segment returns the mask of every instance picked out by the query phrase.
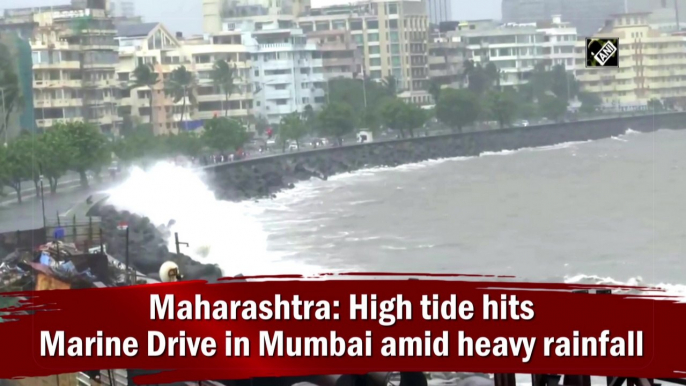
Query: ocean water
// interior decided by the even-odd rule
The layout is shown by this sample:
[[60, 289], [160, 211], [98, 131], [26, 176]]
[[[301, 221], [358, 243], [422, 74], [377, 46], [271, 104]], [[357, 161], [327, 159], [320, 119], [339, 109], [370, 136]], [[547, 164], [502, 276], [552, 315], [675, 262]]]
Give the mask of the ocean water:
[[600, 141], [561, 144], [553, 146], [483, 154], [478, 157], [441, 159], [391, 168], [367, 169], [332, 177], [328, 181], [314, 180], [302, 182], [271, 200], [237, 203], [217, 201], [196, 172], [163, 163], [147, 171], [137, 170], [130, 179], [112, 191], [112, 202], [120, 208], [143, 214], [160, 224], [176, 220], [174, 228], [191, 247], [184, 251], [200, 261], [220, 264], [225, 274], [310, 273], [344, 271], [405, 272], [442, 272], [513, 275], [524, 280], [657, 285], [675, 293], [684, 293], [686, 259], [686, 131], [660, 130], [646, 135], [628, 130], [625, 135]]

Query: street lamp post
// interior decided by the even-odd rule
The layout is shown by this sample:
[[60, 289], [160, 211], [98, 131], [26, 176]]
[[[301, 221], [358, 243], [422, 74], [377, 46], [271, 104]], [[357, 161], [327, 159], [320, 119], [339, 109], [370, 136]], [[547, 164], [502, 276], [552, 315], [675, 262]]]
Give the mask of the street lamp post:
[[6, 111], [5, 98], [5, 90], [4, 88], [0, 88], [0, 97], [2, 98], [3, 116], [2, 115], [4, 129], [5, 133], [5, 137], [4, 146], [7, 147], [8, 143], [8, 127], [7, 127], [5, 118], [7, 115]]
[[126, 285], [130, 285], [129, 274], [129, 225], [125, 222], [120, 222], [117, 227], [120, 231], [121, 230], [125, 231], [125, 279]]
[[46, 225], [45, 207], [44, 198], [43, 178], [43, 176], [42, 171], [39, 177], [40, 185], [41, 202], [42, 206], [42, 210], [43, 226], [45, 229]]

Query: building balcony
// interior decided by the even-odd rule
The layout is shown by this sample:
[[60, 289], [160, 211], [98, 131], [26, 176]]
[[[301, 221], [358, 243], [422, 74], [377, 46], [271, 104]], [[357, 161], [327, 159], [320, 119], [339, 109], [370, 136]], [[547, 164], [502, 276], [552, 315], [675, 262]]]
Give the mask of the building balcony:
[[93, 88], [117, 88], [119, 87], [119, 83], [117, 81], [109, 79], [102, 79], [98, 80], [84, 80], [83, 83], [84, 87]]
[[37, 70], [50, 70], [55, 69], [53, 70], [76, 69], [80, 69], [80, 65], [79, 61], [62, 61], [64, 62], [52, 63], [34, 63], [33, 66], [34, 71]]
[[115, 116], [113, 115], [104, 115], [104, 116], [96, 118], [90, 119], [89, 122], [99, 125], [107, 125], [111, 124], [115, 122]]
[[82, 84], [81, 80], [33, 80], [33, 87], [38, 89], [51, 88], [81, 88]]
[[283, 70], [294, 69], [295, 65], [294, 61], [290, 60], [269, 60], [258, 65], [264, 70]]
[[324, 59], [323, 58], [322, 63], [324, 67], [331, 66], [352, 66], [356, 64], [362, 64], [353, 58], [331, 58], [329, 59]]
[[[214, 111], [199, 111], [192, 114], [192, 120], [205, 120], [214, 118], [215, 113], [219, 113], [223, 117], [225, 113], [224, 111], [220, 112]], [[247, 109], [229, 109], [228, 113], [229, 117], [239, 118], [240, 117], [245, 117], [251, 114], [251, 111]]]
[[78, 107], [83, 105], [83, 99], [79, 98], [63, 98], [59, 99], [50, 99], [34, 100], [34, 108], [50, 108], [73, 107]]
[[114, 71], [114, 70], [117, 66], [117, 63], [90, 63], [87, 62], [83, 63], [83, 68], [86, 69], [106, 69]]
[[298, 109], [290, 103], [286, 103], [288, 104], [282, 105], [267, 104], [263, 109], [264, 112], [270, 115], [276, 114], [283, 115], [287, 115]]
[[67, 118], [45, 119], [37, 119], [36, 121], [36, 125], [41, 128], [48, 128], [53, 126], [57, 124], [61, 124], [73, 122], [82, 122], [84, 118], [80, 117], [75, 117], [73, 118]]
[[[264, 89], [264, 85], [282, 84], [287, 83], [291, 83], [294, 81], [293, 76], [292, 74], [284, 74], [280, 75], [268, 75], [263, 77], [264, 80], [263, 85], [259, 85]], [[260, 83], [259, 80], [258, 83]]]
[[636, 84], [632, 83], [627, 83], [629, 84], [619, 84], [614, 86], [614, 91], [619, 92], [634, 91], [636, 88]]
[[282, 99], [288, 99], [292, 98], [292, 92], [290, 89], [280, 90], [268, 89], [263, 91], [267, 100]]

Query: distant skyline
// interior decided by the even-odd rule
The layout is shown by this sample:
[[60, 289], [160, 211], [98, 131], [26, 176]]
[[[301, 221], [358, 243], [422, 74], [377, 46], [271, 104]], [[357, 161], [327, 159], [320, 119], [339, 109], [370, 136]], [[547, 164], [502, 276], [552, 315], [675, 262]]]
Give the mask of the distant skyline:
[[[172, 32], [181, 32], [185, 35], [202, 34], [202, 0], [129, 0], [135, 4], [136, 13], [144, 18], [145, 22], [162, 22]], [[463, 0], [452, 0], [452, 20], [487, 19], [498, 19], [501, 15], [501, 0], [481, 0], [477, 4]], [[69, 4], [71, 0], [1, 0], [0, 9], [57, 5]], [[342, 3], [348, 3], [348, 1], [332, 0], [311, 0], [314, 6]]]

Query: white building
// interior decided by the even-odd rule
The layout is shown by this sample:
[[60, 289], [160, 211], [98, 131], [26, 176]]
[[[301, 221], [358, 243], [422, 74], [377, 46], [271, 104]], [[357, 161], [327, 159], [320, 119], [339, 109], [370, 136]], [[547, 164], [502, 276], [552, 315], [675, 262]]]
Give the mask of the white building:
[[263, 25], [261, 30], [245, 31], [242, 38], [247, 50], [251, 56], [251, 77], [253, 85], [253, 106], [255, 115], [264, 117], [271, 123], [278, 123], [284, 116], [293, 112], [302, 112], [308, 104], [317, 110], [325, 101], [326, 82], [323, 70], [323, 62], [317, 45], [307, 41], [307, 36], [299, 29], [279, 29], [277, 24]]
[[[117, 38], [119, 44], [119, 62], [117, 68], [118, 79], [121, 83], [123, 97], [118, 115], [134, 117], [144, 123], [150, 123], [152, 114], [155, 134], [175, 133], [180, 130], [195, 128], [198, 122], [217, 116], [227, 115], [233, 118], [248, 120], [253, 116], [249, 69], [250, 65], [246, 47], [240, 44], [241, 38], [240, 33], [230, 32], [194, 39], [186, 39], [173, 35], [159, 23], [120, 26]], [[181, 114], [184, 109], [183, 100], [174, 103], [171, 97], [165, 94], [163, 79], [167, 79], [171, 72], [182, 65], [195, 75], [194, 95], [197, 103], [192, 106], [190, 99], [186, 98], [185, 114]], [[235, 89], [226, 102], [226, 97], [220, 89], [213, 84], [210, 75], [215, 62], [220, 59], [226, 60], [236, 67], [235, 80]], [[129, 88], [135, 82], [131, 75], [137, 66], [143, 64], [151, 64], [158, 74], [160, 81], [153, 89], [152, 109], [150, 105], [150, 89], [146, 87]]]
[[549, 68], [557, 64], [563, 65], [569, 71], [574, 71], [574, 45], [577, 39], [576, 29], [568, 24], [561, 22], [560, 17], [554, 17], [552, 22], [520, 24], [509, 23], [489, 28], [486, 24], [480, 28], [456, 30], [446, 34], [448, 41], [461, 42], [466, 45], [466, 58], [483, 65], [491, 61], [501, 72], [501, 86], [516, 86], [527, 82], [528, 75], [534, 68], [537, 63], [543, 63]]

